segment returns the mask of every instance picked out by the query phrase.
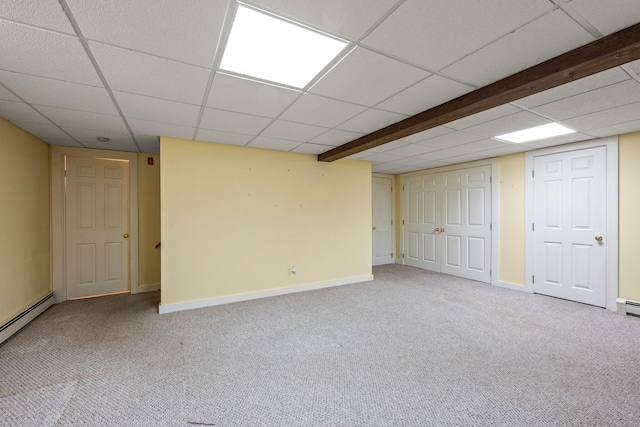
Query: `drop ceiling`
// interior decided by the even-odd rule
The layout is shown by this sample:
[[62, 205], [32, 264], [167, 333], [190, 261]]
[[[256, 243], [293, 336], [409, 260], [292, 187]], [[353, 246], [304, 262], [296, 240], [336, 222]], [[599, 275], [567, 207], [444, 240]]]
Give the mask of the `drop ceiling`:
[[[640, 22], [639, 0], [406, 0], [248, 0], [243, 3], [344, 40], [349, 44], [326, 70], [301, 89], [269, 84], [218, 70], [237, 4], [235, 0], [136, 0], [25, 0], [0, 2], [0, 116], [53, 145], [154, 153], [159, 152], [159, 136], [165, 136], [316, 155], [573, 49]], [[397, 174], [640, 130], [640, 60], [350, 156], [372, 162], [374, 172]], [[577, 130], [576, 134], [520, 145], [496, 141], [491, 137], [555, 121]], [[110, 137], [108, 143], [97, 142], [96, 137]]]

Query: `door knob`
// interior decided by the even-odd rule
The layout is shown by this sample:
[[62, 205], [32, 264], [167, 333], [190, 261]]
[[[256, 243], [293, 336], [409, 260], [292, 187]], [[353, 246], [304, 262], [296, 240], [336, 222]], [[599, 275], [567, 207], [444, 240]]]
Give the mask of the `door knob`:
[[445, 229], [443, 228], [439, 231], [444, 232], [445, 232]]
[[374, 226], [373, 225], [372, 230], [376, 230], [376, 227]]
[[595, 235], [595, 240], [599, 242], [602, 242], [603, 241], [603, 237], [599, 235], [597, 235], [596, 237]]
[[130, 234], [127, 233], [123, 234], [123, 238], [125, 238], [125, 239], [129, 237], [129, 235]]
[[440, 232], [440, 230], [441, 229], [437, 228], [436, 227], [435, 232]]

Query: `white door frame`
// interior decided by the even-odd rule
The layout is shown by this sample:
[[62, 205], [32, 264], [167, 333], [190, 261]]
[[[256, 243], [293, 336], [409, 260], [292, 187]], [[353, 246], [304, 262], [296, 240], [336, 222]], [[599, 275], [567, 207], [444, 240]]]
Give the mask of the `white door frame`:
[[392, 190], [392, 211], [391, 215], [394, 222], [391, 228], [392, 232], [392, 239], [393, 257], [394, 263], [397, 259], [398, 255], [396, 252], [396, 221], [397, 203], [395, 175], [384, 174], [380, 173], [372, 173], [372, 178], [388, 178], [391, 180]]
[[131, 293], [139, 293], [138, 258], [138, 175], [137, 170], [138, 166], [136, 153], [86, 149], [60, 146], [51, 146], [51, 184], [52, 246], [52, 272], [53, 290], [56, 303], [61, 303], [67, 299], [65, 272], [65, 252], [64, 244], [65, 238], [64, 189], [64, 156], [129, 160], [129, 202], [130, 210], [129, 214], [130, 222], [129, 240], [130, 248], [129, 280]]
[[[411, 177], [428, 173], [434, 173], [445, 172], [482, 166], [490, 166], [491, 172], [491, 268], [490, 281], [491, 285], [503, 287], [511, 287], [503, 283], [498, 280], [498, 254], [499, 186], [499, 163], [498, 158], [491, 158], [482, 160], [460, 164], [418, 171], [405, 174], [402, 175], [400, 185], [403, 186], [406, 180]], [[400, 207], [400, 220], [405, 219], [405, 213], [404, 198], [401, 198]], [[404, 247], [404, 233], [400, 232], [400, 242], [401, 254]], [[397, 262], [404, 265], [404, 261], [401, 257]], [[402, 222], [400, 224], [401, 229], [402, 231]]]
[[618, 278], [618, 137], [610, 137], [596, 140], [546, 148], [525, 153], [525, 199], [526, 253], [525, 280], [525, 288], [527, 292], [533, 293], [533, 285], [532, 278], [534, 271], [534, 233], [532, 229], [534, 214], [534, 199], [533, 195], [534, 181], [532, 176], [534, 157], [603, 146], [607, 149], [606, 164], [607, 169], [606, 176], [607, 181], [606, 186], [606, 204], [607, 210], [606, 233], [607, 251], [605, 267], [606, 271], [606, 301], [605, 306], [607, 310], [617, 311]]

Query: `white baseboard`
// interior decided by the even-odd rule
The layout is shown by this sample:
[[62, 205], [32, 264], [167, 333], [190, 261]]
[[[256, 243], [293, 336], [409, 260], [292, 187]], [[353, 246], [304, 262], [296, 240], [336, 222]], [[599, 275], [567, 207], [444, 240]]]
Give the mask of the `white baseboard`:
[[621, 298], [617, 298], [616, 304], [617, 308], [617, 313], [624, 315], [631, 314], [640, 316], [640, 303], [633, 301], [629, 301], [625, 299]]
[[136, 293], [152, 292], [157, 291], [161, 289], [161, 284], [159, 283], [155, 283], [157, 284], [142, 285], [138, 287], [138, 292]]
[[54, 304], [55, 300], [52, 293], [39, 301], [23, 312], [15, 317], [0, 328], [0, 344], [6, 340]]
[[272, 289], [261, 291], [246, 293], [193, 301], [178, 303], [159, 305], [159, 313], [161, 314], [225, 304], [263, 298], [326, 288], [374, 280], [373, 274], [368, 275], [358, 276], [328, 281], [318, 282], [293, 286], [289, 287]]
[[497, 281], [490, 283], [495, 286], [504, 288], [518, 291], [523, 292], [532, 293], [523, 285], [519, 285], [507, 282], [501, 281]]

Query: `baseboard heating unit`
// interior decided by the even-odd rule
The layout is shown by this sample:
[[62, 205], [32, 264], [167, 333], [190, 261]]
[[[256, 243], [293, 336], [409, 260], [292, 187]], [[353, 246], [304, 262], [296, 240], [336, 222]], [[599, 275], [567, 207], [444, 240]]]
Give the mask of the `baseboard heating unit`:
[[638, 316], [640, 316], [640, 303], [630, 301], [622, 299], [618, 299], [617, 302], [618, 310], [617, 310], [619, 314], [628, 314]]
[[2, 343], [50, 307], [55, 303], [53, 293], [50, 293], [27, 309], [0, 327], [0, 343]]

